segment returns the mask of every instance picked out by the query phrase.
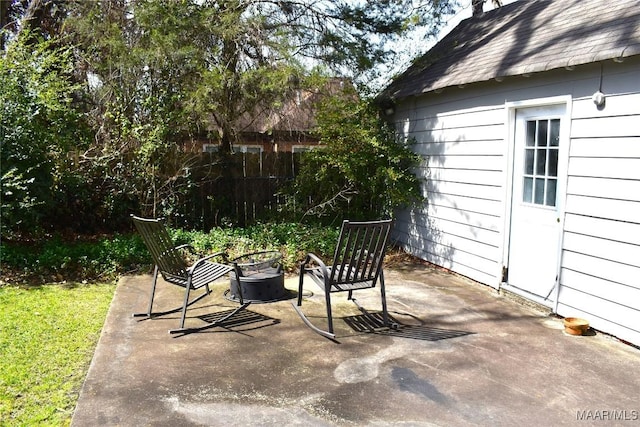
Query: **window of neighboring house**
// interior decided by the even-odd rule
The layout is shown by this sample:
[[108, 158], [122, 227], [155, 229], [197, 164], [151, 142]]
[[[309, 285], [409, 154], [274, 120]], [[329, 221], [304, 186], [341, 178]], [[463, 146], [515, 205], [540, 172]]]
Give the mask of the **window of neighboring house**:
[[[291, 148], [293, 154], [297, 154], [306, 153], [312, 151], [315, 147], [316, 146], [300, 145], [293, 145]], [[297, 167], [296, 163], [300, 156], [292, 156], [292, 171], [294, 176], [296, 175], [297, 171]]]
[[203, 144], [202, 149], [203, 152], [208, 153], [215, 153], [219, 151], [219, 145], [217, 144]]
[[261, 154], [263, 150], [264, 149], [260, 146], [253, 146], [241, 145], [235, 147], [237, 152], [247, 153], [252, 154]]
[[302, 153], [311, 151], [315, 148], [312, 146], [305, 146], [299, 145], [296, 145], [292, 146], [292, 152], [295, 153]]
[[[262, 161], [262, 154], [263, 150], [261, 146], [254, 146], [240, 145], [235, 147], [236, 154], [237, 153], [252, 154], [256, 154], [260, 155], [257, 158], [258, 164], [257, 164], [260, 176], [262, 175], [263, 164]], [[255, 157], [251, 157], [243, 156], [243, 175], [247, 177], [248, 169], [255, 171]]]

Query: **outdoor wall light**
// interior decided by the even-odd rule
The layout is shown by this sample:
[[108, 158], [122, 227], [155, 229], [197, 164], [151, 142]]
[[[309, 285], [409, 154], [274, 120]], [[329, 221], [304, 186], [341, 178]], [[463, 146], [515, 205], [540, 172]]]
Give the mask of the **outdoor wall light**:
[[594, 103], [598, 108], [602, 108], [604, 105], [606, 101], [606, 96], [599, 90], [592, 95], [592, 100]]

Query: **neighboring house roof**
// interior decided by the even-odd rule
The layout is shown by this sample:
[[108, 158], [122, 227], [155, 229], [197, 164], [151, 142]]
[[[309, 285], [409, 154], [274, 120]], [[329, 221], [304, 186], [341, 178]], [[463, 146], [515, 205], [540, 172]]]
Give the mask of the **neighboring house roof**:
[[611, 59], [618, 60], [640, 54], [640, 0], [521, 0], [463, 21], [388, 86], [382, 93], [383, 98], [399, 99], [445, 88], [517, 75], [523, 75]]

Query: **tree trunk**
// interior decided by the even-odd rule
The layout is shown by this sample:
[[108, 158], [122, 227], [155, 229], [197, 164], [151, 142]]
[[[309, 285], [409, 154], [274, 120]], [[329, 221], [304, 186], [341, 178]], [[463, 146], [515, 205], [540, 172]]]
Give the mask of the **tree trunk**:
[[483, 8], [485, 0], [472, 0], [472, 16], [475, 17], [481, 16], [483, 13]]
[[[4, 30], [9, 23], [9, 9], [11, 4], [11, 0], [0, 0], [0, 30]], [[0, 50], [4, 50], [5, 44], [5, 33], [0, 31]]]

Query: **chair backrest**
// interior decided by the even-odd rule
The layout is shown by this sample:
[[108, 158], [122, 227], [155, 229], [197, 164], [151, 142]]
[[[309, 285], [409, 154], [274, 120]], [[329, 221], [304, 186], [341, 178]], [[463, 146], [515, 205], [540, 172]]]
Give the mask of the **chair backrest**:
[[370, 285], [374, 287], [380, 273], [390, 231], [392, 220], [387, 220], [363, 222], [352, 222], [345, 220], [343, 222], [330, 274], [331, 283], [371, 282]]
[[166, 280], [173, 278], [186, 278], [187, 274], [187, 265], [182, 255], [173, 243], [164, 224], [162, 219], [151, 219], [143, 218], [131, 215], [134, 224], [151, 254], [154, 261], [159, 271]]

